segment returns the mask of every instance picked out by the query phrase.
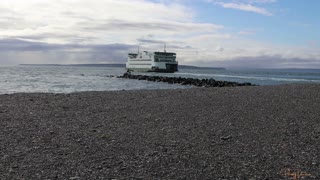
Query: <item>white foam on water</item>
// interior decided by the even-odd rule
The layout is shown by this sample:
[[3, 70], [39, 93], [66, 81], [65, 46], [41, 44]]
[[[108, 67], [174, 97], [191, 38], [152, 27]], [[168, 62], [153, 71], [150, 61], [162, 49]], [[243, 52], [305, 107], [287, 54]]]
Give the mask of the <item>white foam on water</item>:
[[246, 79], [250, 79], [264, 81], [268, 80], [271, 81], [291, 82], [305, 82], [316, 83], [320, 83], [320, 80], [310, 79], [306, 79], [290, 78], [270, 77], [252, 76], [246, 76], [234, 75], [216, 74], [210, 74], [192, 73], [177, 73], [175, 74], [183, 75], [187, 75], [201, 77], [205, 78], [206, 77], [212, 77], [212, 78], [216, 77], [231, 78]]

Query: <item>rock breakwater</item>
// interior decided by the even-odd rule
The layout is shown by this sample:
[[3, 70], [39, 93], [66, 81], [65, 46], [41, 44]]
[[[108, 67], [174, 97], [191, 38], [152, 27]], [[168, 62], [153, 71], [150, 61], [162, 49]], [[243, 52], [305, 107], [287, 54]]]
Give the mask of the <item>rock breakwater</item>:
[[152, 76], [142, 75], [134, 75], [130, 73], [124, 73], [123, 76], [118, 76], [118, 78], [144, 80], [156, 82], [165, 82], [170, 84], [174, 84], [187, 85], [199, 87], [225, 87], [244, 86], [255, 86], [254, 84], [248, 83], [247, 82], [243, 83], [224, 81], [217, 81], [213, 79], [196, 79], [192, 78], [174, 77]]

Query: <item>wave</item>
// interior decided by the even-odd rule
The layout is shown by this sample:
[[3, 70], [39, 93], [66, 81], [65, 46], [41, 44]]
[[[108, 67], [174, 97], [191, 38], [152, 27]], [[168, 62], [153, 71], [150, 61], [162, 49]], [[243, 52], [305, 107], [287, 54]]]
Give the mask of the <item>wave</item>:
[[200, 77], [215, 77], [230, 78], [247, 79], [257, 80], [262, 81], [278, 81], [295, 82], [309, 82], [320, 83], [320, 80], [314, 79], [305, 79], [291, 78], [273, 77], [269, 77], [251, 76], [234, 75], [216, 74], [206, 74], [188, 73], [176, 73], [174, 74], [184, 75], [188, 75]]

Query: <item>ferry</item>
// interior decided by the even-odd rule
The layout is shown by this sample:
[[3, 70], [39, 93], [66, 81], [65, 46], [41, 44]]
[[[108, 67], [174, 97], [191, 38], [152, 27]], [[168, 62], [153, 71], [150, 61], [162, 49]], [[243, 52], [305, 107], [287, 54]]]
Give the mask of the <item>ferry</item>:
[[141, 52], [140, 53], [138, 49], [138, 53], [129, 53], [128, 56], [128, 60], [126, 64], [126, 69], [129, 71], [153, 72], [162, 72], [173, 73], [177, 71], [178, 71], [178, 63], [176, 60], [176, 53], [168, 52], [167, 53], [165, 49], [164, 52], [145, 51]]

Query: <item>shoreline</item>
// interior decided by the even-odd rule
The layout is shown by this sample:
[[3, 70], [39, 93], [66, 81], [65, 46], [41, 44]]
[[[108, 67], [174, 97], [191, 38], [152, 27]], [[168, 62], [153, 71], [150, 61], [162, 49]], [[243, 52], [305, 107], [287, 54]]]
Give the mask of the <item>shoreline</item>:
[[288, 170], [295, 172], [299, 171], [311, 175], [305, 179], [319, 179], [320, 175], [320, 114], [319, 110], [320, 100], [320, 84], [295, 84], [293, 85], [283, 85], [207, 88], [170, 89], [164, 90], [139, 90], [78, 92], [67, 94], [33, 93], [23, 93], [0, 95], [0, 155], [0, 179], [125, 179], [182, 179], [288, 179]]
[[[64, 92], [18, 92], [6, 93], [0, 94], [0, 96], [16, 95], [17, 94], [24, 95], [33, 94], [38, 95], [36, 94], [43, 95], [68, 95], [86, 93], [94, 93], [125, 92], [142, 92], [147, 91], [145, 92], [152, 91], [169, 91], [174, 90], [172, 91], [177, 91], [181, 90], [182, 91], [190, 89], [216, 89], [225, 88], [229, 89], [236, 88], [257, 87], [278, 87], [283, 86], [281, 87], [294, 86], [320, 86], [320, 83], [295, 83], [281, 84], [261, 85], [252, 84], [250, 85], [246, 83], [238, 83], [244, 85], [236, 86], [238, 85], [232, 86], [233, 85], [227, 86], [211, 86], [213, 87], [208, 86], [206, 86], [183, 85], [180, 86], [186, 86], [189, 88], [178, 88], [158, 89], [128, 89], [108, 90], [101, 90], [93, 91], [95, 90], [85, 91]], [[238, 82], [226, 81], [216, 81], [219, 82], [225, 82], [236, 83]], [[166, 84], [168, 82], [156, 82], [159, 83], [164, 83]], [[117, 76], [112, 76], [115, 77]]]

